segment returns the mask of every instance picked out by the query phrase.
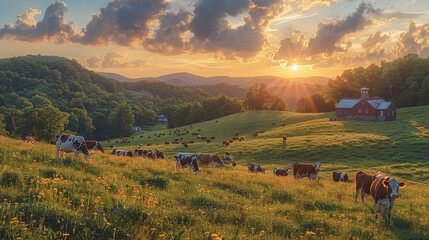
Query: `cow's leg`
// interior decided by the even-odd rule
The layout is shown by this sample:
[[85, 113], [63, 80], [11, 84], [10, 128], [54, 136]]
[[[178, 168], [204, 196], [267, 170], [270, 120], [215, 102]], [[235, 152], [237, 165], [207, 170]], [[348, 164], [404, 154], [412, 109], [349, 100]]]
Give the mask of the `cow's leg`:
[[177, 160], [176, 162], [176, 170], [178, 170], [180, 166], [180, 164]]
[[359, 195], [360, 190], [359, 188], [356, 192], [355, 198], [354, 201], [356, 203], [358, 195]]
[[362, 203], [364, 203], [364, 199], [365, 193], [362, 188], [361, 190], [361, 195]]
[[56, 157], [58, 160], [59, 156], [59, 148], [60, 148], [57, 144], [56, 149]]
[[74, 151], [75, 156], [78, 161], [78, 152], [76, 151]]
[[380, 213], [380, 208], [381, 202], [379, 199], [378, 202], [376, 204], [376, 213], [375, 217], [377, 220], [377, 218]]

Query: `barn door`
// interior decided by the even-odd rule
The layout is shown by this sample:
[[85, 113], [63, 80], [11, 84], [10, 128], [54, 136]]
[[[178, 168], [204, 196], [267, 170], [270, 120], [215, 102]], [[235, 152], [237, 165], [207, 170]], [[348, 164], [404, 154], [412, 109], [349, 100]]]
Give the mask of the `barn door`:
[[383, 111], [380, 111], [380, 116], [383, 117]]

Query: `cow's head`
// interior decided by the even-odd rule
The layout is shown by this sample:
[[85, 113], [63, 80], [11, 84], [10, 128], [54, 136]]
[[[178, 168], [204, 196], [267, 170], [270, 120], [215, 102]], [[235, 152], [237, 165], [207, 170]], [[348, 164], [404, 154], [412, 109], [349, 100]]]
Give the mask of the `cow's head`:
[[262, 169], [261, 171], [264, 175], [265, 173], [265, 169]]
[[232, 162], [232, 167], [236, 167], [236, 163], [233, 159]]
[[105, 150], [104, 149], [98, 141], [97, 144], [97, 148], [103, 153], [105, 153]]
[[197, 162], [196, 156], [194, 155], [192, 155], [191, 158], [191, 167], [195, 172], [199, 172], [199, 168]]
[[55, 138], [56, 138], [57, 141], [58, 139], [61, 135], [63, 133], [58, 133]]
[[113, 149], [113, 150], [111, 154], [116, 154], [117, 149]]
[[319, 171], [320, 170], [320, 166], [322, 166], [322, 163], [321, 165], [318, 161], [315, 165], [315, 170]]
[[396, 198], [400, 195], [398, 195], [398, 191], [399, 187], [405, 187], [406, 183], [404, 182], [397, 183], [399, 182], [394, 178], [392, 179], [386, 179], [382, 182], [384, 187], [388, 188], [388, 192], [390, 192], [390, 198]]
[[289, 169], [286, 169], [285, 171], [287, 176], [289, 173]]
[[128, 156], [132, 157], [133, 156], [131, 151], [127, 151], [126, 154], [126, 156]]

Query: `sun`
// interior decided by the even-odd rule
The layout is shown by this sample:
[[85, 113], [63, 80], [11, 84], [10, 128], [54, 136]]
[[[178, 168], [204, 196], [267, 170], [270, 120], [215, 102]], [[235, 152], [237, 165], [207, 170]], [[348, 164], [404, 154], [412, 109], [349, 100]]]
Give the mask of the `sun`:
[[298, 65], [296, 64], [294, 64], [291, 66], [292, 70], [296, 71], [298, 69]]

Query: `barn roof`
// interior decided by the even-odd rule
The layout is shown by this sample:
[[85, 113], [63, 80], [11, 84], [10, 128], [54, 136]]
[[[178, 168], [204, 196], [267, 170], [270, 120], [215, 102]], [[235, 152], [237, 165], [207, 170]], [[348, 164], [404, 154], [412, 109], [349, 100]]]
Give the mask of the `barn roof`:
[[361, 99], [349, 99], [345, 98], [343, 99], [337, 104], [336, 108], [350, 108], [350, 109], [354, 107], [360, 100]]
[[375, 100], [369, 100], [368, 103], [376, 109], [386, 109], [390, 106], [391, 102], [387, 102], [382, 99], [377, 99]]

